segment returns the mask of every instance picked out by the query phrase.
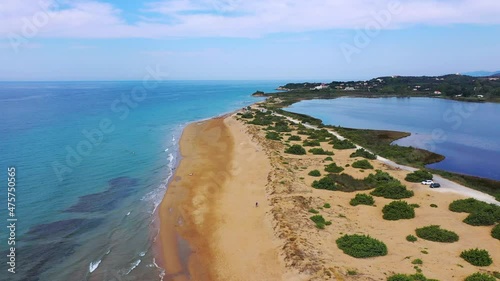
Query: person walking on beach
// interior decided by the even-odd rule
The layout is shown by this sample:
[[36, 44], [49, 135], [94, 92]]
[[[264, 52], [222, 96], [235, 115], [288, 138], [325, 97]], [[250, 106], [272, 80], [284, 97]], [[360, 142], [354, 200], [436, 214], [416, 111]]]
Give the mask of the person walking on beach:
[[258, 202], [257, 203], [256, 201], [255, 206], [258, 207]]

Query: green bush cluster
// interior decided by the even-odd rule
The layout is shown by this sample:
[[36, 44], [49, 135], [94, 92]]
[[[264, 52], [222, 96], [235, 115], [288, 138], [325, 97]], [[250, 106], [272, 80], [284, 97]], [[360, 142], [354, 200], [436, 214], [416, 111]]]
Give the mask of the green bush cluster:
[[421, 182], [425, 180], [431, 180], [433, 177], [432, 173], [429, 172], [424, 170], [418, 170], [408, 174], [407, 175], [405, 178], [406, 181], [411, 182]]
[[409, 198], [413, 196], [414, 192], [410, 190], [406, 190], [408, 189], [398, 181], [394, 181], [384, 184], [382, 184], [374, 189], [370, 194], [374, 196], [383, 197], [389, 199], [398, 199]]
[[334, 155], [334, 153], [330, 151], [326, 151], [322, 148], [313, 148], [308, 151], [314, 155]]
[[394, 178], [389, 174], [380, 170], [376, 170], [375, 174], [371, 174], [366, 177], [365, 180], [367, 183], [372, 185], [373, 187], [377, 187], [387, 183], [395, 181], [399, 183], [399, 181]]
[[348, 149], [352, 149], [356, 148], [356, 145], [347, 139], [341, 140], [335, 137], [329, 143], [329, 144], [333, 144], [333, 148], [336, 149], [341, 150]]
[[498, 224], [492, 229], [491, 234], [492, 237], [497, 239], [500, 240], [500, 224]]
[[494, 204], [490, 204], [471, 198], [466, 199], [456, 200], [449, 205], [449, 209], [454, 212], [462, 212], [469, 213], [469, 215], [464, 221], [465, 223], [476, 226], [493, 225], [497, 222], [500, 222], [500, 207]]
[[374, 167], [372, 166], [368, 160], [364, 159], [363, 160], [359, 160], [354, 162], [352, 165], [353, 168], [366, 169], [373, 169]]
[[374, 160], [376, 159], [376, 155], [371, 153], [366, 150], [362, 148], [358, 149], [354, 152], [349, 156], [352, 158], [358, 157], [362, 157], [368, 159]]
[[413, 235], [408, 235], [407, 237], [406, 235], [406, 240], [410, 242], [414, 242], [417, 241], [417, 237], [416, 237]]
[[468, 277], [465, 278], [465, 281], [496, 281], [495, 277], [492, 276], [484, 273], [479, 273], [479, 272], [468, 276]]
[[308, 210], [310, 211], [309, 212], [314, 214], [318, 214], [320, 212], [316, 210], [317, 209], [312, 208]]
[[276, 122], [275, 121], [274, 126], [269, 126], [265, 129], [269, 130], [273, 130], [279, 132], [290, 132], [292, 131], [290, 127], [288, 122], [283, 120], [280, 120]]
[[372, 196], [367, 194], [361, 193], [357, 193], [354, 198], [350, 200], [350, 205], [354, 206], [361, 205], [367, 205], [371, 206], [374, 205], [374, 200]]
[[391, 220], [410, 219], [415, 217], [415, 213], [414, 208], [410, 206], [407, 202], [403, 201], [394, 201], [384, 206], [384, 207], [382, 211], [383, 213], [383, 218], [387, 220]]
[[280, 134], [276, 132], [270, 131], [271, 132], [267, 132], [265, 137], [268, 139], [275, 140], [281, 140], [281, 138]]
[[329, 133], [326, 129], [322, 129], [320, 130], [312, 130], [308, 138], [316, 140], [320, 142], [324, 142], [333, 137], [334, 137], [333, 135]]
[[312, 141], [306, 140], [303, 142], [303, 146], [308, 147], [320, 146], [320, 142], [316, 140], [310, 140]]
[[322, 215], [315, 215], [309, 218], [315, 223], [317, 228], [322, 229], [324, 229], [326, 225], [331, 225], [331, 221], [326, 221]]
[[340, 249], [346, 254], [356, 258], [365, 258], [372, 257], [383, 256], [387, 255], [387, 246], [382, 242], [369, 236], [365, 235], [359, 235], [355, 234], [353, 235], [345, 235], [337, 239], [336, 243], [339, 249]]
[[330, 164], [325, 166], [325, 171], [331, 173], [339, 173], [345, 170], [344, 169], [344, 168], [339, 166], [338, 167], [336, 163], [332, 163]]
[[312, 187], [317, 189], [334, 190], [336, 189], [336, 185], [334, 180], [330, 177], [328, 176], [326, 176], [319, 180], [315, 180], [312, 184]]
[[297, 155], [304, 155], [306, 154], [306, 150], [300, 145], [293, 145], [291, 146], [285, 150], [285, 153]]
[[323, 160], [326, 161], [333, 161], [333, 158], [331, 157], [327, 157]]
[[462, 258], [471, 264], [475, 266], [488, 266], [492, 264], [493, 262], [487, 250], [481, 249], [479, 249], [475, 248], [477, 249], [473, 249], [462, 251], [462, 252], [460, 256]]
[[321, 174], [319, 170], [313, 170], [309, 172], [308, 175], [310, 176], [317, 177], [321, 176]]
[[248, 112], [247, 112], [243, 114], [242, 113], [241, 117], [247, 119], [252, 119], [254, 117], [252, 113]]
[[451, 231], [445, 229], [441, 229], [439, 225], [430, 225], [432, 226], [428, 226], [416, 229], [416, 235], [420, 238], [431, 241], [438, 242], [447, 243], [451, 243], [455, 242], [459, 240], [459, 236], [455, 233]]
[[336, 185], [336, 190], [346, 192], [351, 192], [355, 191], [368, 190], [372, 188], [371, 186], [367, 184], [364, 180], [354, 179], [351, 175], [344, 173], [340, 174], [330, 174], [330, 177], [335, 181]]
[[291, 141], [301, 141], [301, 137], [296, 135], [293, 135], [289, 137], [288, 140]]

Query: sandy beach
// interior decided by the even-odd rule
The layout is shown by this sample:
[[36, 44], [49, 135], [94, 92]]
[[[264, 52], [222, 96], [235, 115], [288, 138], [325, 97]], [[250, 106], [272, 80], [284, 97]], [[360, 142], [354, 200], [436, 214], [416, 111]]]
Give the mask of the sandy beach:
[[[246, 124], [233, 115], [191, 124], [185, 129], [180, 142], [182, 160], [159, 208], [161, 251], [163, 255], [160, 262], [167, 271], [166, 280], [383, 280], [395, 273], [415, 274], [415, 265], [411, 262], [416, 259], [424, 260], [419, 268], [427, 277], [442, 280], [463, 280], [466, 276], [479, 271], [489, 272], [500, 271], [499, 241], [490, 236], [491, 227], [471, 226], [461, 222], [468, 214], [448, 211], [448, 205], [454, 200], [468, 197], [459, 194], [438, 192], [420, 184], [404, 182], [407, 172], [377, 160], [370, 161], [375, 168], [389, 173], [415, 192], [415, 196], [405, 201], [421, 206], [415, 209], [416, 217], [409, 220], [389, 221], [382, 219], [382, 208], [392, 200], [376, 197], [374, 206], [350, 206], [349, 201], [356, 193], [312, 189], [311, 184], [316, 178], [307, 175], [313, 169], [324, 170], [325, 156], [308, 154], [299, 156], [282, 153], [286, 148], [282, 142], [266, 139], [262, 127]], [[388, 256], [366, 259], [357, 259], [344, 254], [336, 245], [335, 240], [345, 234], [367, 234], [384, 242], [389, 250]], [[412, 244], [404, 238], [415, 233], [415, 228], [437, 224], [458, 234], [461, 240], [457, 243], [443, 244], [420, 239]], [[494, 263], [490, 266], [479, 268], [468, 263], [459, 257], [461, 251], [472, 248], [488, 249]], [[321, 209], [321, 214], [333, 223], [323, 230], [317, 229], [309, 218], [311, 208]], [[355, 150], [335, 150], [334, 160], [341, 168], [358, 160], [348, 156]], [[344, 172], [358, 179], [362, 179], [374, 171], [346, 167]], [[322, 142], [321, 148], [332, 150], [332, 146]], [[320, 208], [327, 202], [332, 208]]]

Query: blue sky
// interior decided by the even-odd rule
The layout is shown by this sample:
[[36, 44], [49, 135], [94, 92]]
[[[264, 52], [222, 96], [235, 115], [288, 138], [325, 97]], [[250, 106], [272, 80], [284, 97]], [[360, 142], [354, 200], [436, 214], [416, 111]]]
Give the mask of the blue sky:
[[377, 0], [313, 0], [309, 1], [291, 0], [198, 0], [135, 1], [101, 0], [2, 0], [0, 9], [0, 80], [127, 80], [140, 79], [146, 75], [148, 67], [158, 67], [169, 74], [169, 79], [223, 80], [228, 79], [258, 80], [262, 79], [297, 80], [336, 80], [365, 79], [386, 75], [433, 75], [480, 70], [500, 70], [500, 1], [494, 0]]

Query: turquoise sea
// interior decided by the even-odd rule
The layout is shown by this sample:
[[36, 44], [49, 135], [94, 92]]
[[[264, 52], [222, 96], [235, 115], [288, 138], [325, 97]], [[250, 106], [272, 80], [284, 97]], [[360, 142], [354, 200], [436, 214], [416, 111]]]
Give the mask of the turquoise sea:
[[[0, 216], [1, 225], [0, 238], [1, 261], [0, 280], [45, 280], [49, 281], [68, 280], [160, 280], [162, 271], [154, 262], [151, 243], [155, 238], [153, 214], [166, 190], [166, 185], [178, 160], [177, 143], [183, 128], [187, 123], [223, 114], [251, 104], [260, 99], [249, 96], [257, 90], [271, 91], [286, 81], [168, 81], [150, 84], [147, 90], [141, 81], [124, 82], [0, 82], [0, 165], [1, 169]], [[8, 214], [7, 209], [7, 167], [16, 167], [15, 215], [16, 221], [16, 274], [7, 273], [8, 235], [6, 231]]]
[[354, 98], [344, 97], [330, 100], [312, 100], [302, 101], [291, 106], [287, 110], [298, 113], [306, 114], [323, 120], [327, 124], [351, 128], [366, 129], [393, 130], [413, 133], [409, 137], [396, 141], [395, 144], [423, 148], [444, 155], [446, 159], [438, 163], [428, 165], [428, 167], [487, 178], [500, 180], [500, 107], [499, 103], [481, 103], [463, 102], [434, 98]]

